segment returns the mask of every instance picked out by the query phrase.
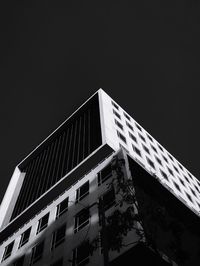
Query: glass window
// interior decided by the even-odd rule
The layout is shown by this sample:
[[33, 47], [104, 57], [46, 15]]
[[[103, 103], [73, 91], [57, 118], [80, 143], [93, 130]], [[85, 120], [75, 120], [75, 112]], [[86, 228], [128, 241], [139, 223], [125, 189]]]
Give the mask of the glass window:
[[107, 192], [103, 195], [102, 194], [101, 200], [104, 211], [105, 211], [112, 207], [115, 203], [115, 193], [113, 188]]
[[173, 167], [178, 174], [179, 172], [177, 167], [173, 165]]
[[155, 157], [157, 162], [162, 166], [162, 162], [156, 155]]
[[16, 260], [13, 264], [13, 266], [23, 266], [24, 264], [25, 255], [21, 257]]
[[168, 178], [167, 174], [160, 169], [160, 171], [163, 177], [167, 180], [168, 180]]
[[147, 157], [146, 156], [147, 160], [147, 161], [151, 167], [155, 169], [155, 166], [153, 162]]
[[111, 164], [108, 165], [104, 168], [97, 174], [98, 176], [98, 186], [99, 186], [107, 180], [112, 176], [112, 173]]
[[11, 255], [14, 244], [14, 241], [13, 241], [8, 245], [6, 246], [4, 252], [2, 260], [3, 261], [9, 257]]
[[114, 110], [113, 109], [113, 114], [121, 120], [121, 117], [119, 113]]
[[117, 134], [120, 139], [125, 143], [126, 143], [126, 138], [118, 131], [117, 130]]
[[27, 229], [21, 236], [20, 243], [19, 244], [19, 248], [28, 242], [30, 236], [31, 228], [31, 227]]
[[37, 245], [33, 247], [32, 252], [31, 261], [31, 265], [35, 263], [42, 258], [42, 256], [44, 248], [44, 241], [41, 242], [37, 244]]
[[172, 176], [174, 175], [173, 171], [168, 167], [167, 168], [169, 172]]
[[51, 249], [55, 249], [58, 246], [65, 241], [65, 234], [66, 228], [66, 224], [64, 224], [55, 231], [54, 232], [52, 238], [52, 242]]
[[139, 133], [139, 137], [145, 142], [147, 141], [145, 139], [144, 136]]
[[56, 218], [58, 218], [66, 212], [67, 212], [68, 208], [68, 202], [69, 198], [65, 198], [67, 199], [64, 199], [61, 203], [57, 205], [57, 209]]
[[132, 140], [137, 143], [137, 139], [136, 138], [133, 134], [129, 132], [129, 135]]
[[151, 144], [151, 148], [157, 153], [157, 149]]
[[89, 208], [85, 208], [79, 212], [75, 217], [75, 227], [74, 231], [75, 233], [82, 229], [84, 227], [88, 224], [89, 224], [89, 217], [90, 213], [89, 212]]
[[49, 213], [48, 213], [40, 219], [38, 223], [37, 234], [46, 228], [48, 224], [49, 217]]
[[163, 155], [162, 156], [166, 163], [168, 163], [168, 159]]
[[129, 128], [130, 129], [133, 131], [133, 127], [126, 121], [126, 124]]
[[148, 148], [143, 144], [142, 145], [144, 150], [149, 154], [150, 154], [150, 152]]
[[115, 123], [122, 131], [123, 129], [123, 125], [115, 119]]
[[181, 191], [179, 185], [175, 182], [173, 180], [174, 186], [175, 186], [177, 190]]
[[86, 241], [83, 243], [75, 249], [74, 248], [73, 253], [72, 266], [83, 266], [89, 263], [89, 258], [90, 252], [89, 241]]
[[88, 181], [82, 185], [76, 192], [76, 202], [80, 201], [81, 200], [89, 194], [89, 181]]
[[142, 131], [142, 128], [136, 123], [135, 122], [136, 127], [141, 131]]
[[132, 144], [133, 151], [134, 151], [140, 156], [141, 156], [141, 152], [140, 151], [137, 147]]
[[112, 105], [118, 110], [119, 110], [119, 108], [117, 104], [112, 101]]
[[124, 111], [124, 115], [126, 118], [127, 119], [130, 121], [130, 119], [129, 115], [127, 115]]

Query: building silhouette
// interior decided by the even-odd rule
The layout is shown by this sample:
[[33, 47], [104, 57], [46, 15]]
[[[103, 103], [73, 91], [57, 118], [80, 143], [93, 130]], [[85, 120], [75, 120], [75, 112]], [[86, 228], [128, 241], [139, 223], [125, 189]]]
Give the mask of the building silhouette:
[[200, 204], [200, 182], [141, 126], [101, 89], [93, 95], [22, 161], [16, 166], [0, 208], [0, 265], [50, 265], [54, 266], [69, 265], [75, 266], [92, 265], [122, 265], [126, 260], [128, 265], [199, 265], [200, 259], [200, 232], [199, 228]]

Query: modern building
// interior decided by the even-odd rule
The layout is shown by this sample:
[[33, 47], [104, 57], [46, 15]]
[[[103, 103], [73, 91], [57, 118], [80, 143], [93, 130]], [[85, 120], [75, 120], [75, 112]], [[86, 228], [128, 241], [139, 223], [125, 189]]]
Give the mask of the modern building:
[[141, 126], [101, 89], [93, 95], [22, 161], [16, 166], [0, 208], [0, 262], [2, 266], [13, 265], [50, 265], [54, 266], [67, 265], [77, 266], [90, 265], [122, 265], [127, 258], [130, 266], [133, 260], [135, 265], [194, 265], [199, 265], [200, 259], [200, 232], [199, 228], [200, 216], [200, 182]]

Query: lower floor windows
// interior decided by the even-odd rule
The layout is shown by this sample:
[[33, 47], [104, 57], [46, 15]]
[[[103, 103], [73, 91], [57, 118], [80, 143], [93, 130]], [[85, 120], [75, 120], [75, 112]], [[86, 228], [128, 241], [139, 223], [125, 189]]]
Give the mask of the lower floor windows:
[[25, 256], [23, 256], [21, 257], [14, 262], [13, 265], [14, 266], [23, 266], [24, 264], [24, 262]]
[[5, 249], [2, 260], [3, 261], [9, 257], [11, 255], [14, 244], [14, 242], [13, 240], [10, 244], [5, 247]]
[[112, 207], [115, 203], [115, 195], [114, 188], [111, 189], [103, 195], [101, 196], [100, 200], [102, 204], [103, 211], [105, 211]]
[[72, 266], [82, 266], [86, 265], [89, 261], [89, 253], [90, 255], [89, 248], [89, 241], [86, 241], [79, 246], [73, 250], [73, 253]]
[[89, 208], [85, 208], [79, 212], [75, 217], [75, 227], [74, 231], [75, 233], [82, 229], [84, 227], [88, 224], [89, 224]]
[[66, 224], [64, 224], [55, 231], [54, 232], [52, 238], [52, 242], [51, 249], [53, 249], [60, 245], [61, 243], [65, 241], [65, 234], [66, 228]]
[[31, 263], [30, 265], [32, 265], [42, 258], [42, 256], [44, 248], [44, 241], [43, 241], [39, 243], [35, 246], [34, 246], [32, 250]]

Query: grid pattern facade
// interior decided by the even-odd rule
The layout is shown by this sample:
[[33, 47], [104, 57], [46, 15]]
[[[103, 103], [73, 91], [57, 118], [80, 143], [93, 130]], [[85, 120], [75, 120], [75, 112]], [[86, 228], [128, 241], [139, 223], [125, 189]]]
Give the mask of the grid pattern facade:
[[150, 173], [156, 177], [160, 182], [176, 196], [180, 199], [189, 207], [199, 213], [200, 213], [200, 181], [196, 178], [180, 163], [162, 146], [140, 125], [128, 114], [115, 102], [109, 97], [109, 109], [112, 116], [112, 121], [111, 121], [114, 130], [117, 134], [118, 141], [120, 146], [124, 147], [124, 149]]

